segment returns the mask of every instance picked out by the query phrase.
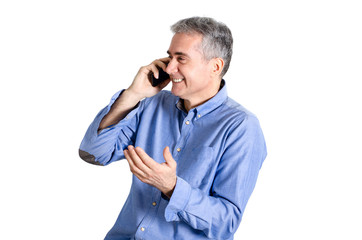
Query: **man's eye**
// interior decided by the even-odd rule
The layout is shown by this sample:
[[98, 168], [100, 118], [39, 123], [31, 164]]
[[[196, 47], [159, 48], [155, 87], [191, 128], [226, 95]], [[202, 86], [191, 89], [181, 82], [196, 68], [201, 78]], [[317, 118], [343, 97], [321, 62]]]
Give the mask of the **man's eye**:
[[182, 57], [178, 57], [178, 61], [184, 61], [186, 59]]

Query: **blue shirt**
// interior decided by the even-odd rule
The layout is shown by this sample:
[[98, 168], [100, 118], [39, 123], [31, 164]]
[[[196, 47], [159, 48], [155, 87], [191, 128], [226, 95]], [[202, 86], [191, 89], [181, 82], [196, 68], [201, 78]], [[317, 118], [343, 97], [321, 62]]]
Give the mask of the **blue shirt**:
[[266, 148], [264, 138], [257, 118], [243, 107], [227, 96], [226, 85], [214, 97], [205, 103], [187, 112], [183, 108], [182, 100], [167, 91], [162, 91], [153, 97], [144, 99], [122, 120], [117, 124], [97, 133], [99, 124], [121, 92], [114, 95], [109, 105], [100, 111], [88, 129], [80, 147], [80, 156], [86, 161], [94, 164], [105, 165], [124, 158], [123, 150], [129, 145], [139, 146], [155, 160], [160, 163], [164, 162], [163, 149], [168, 145], [177, 165], [177, 183], [170, 200], [156, 188], [142, 182], [134, 176], [130, 193], [113, 227], [106, 236], [106, 240], [142, 239], [147, 240], [166, 240], [177, 239], [186, 240], [209, 239], [232, 239], [240, 223], [247, 202], [254, 188], [259, 171], [266, 156]]

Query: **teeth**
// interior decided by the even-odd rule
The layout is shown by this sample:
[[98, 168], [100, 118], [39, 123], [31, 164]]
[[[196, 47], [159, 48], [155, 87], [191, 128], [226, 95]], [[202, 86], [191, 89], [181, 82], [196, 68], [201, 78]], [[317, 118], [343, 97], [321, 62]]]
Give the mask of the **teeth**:
[[172, 79], [173, 82], [178, 83], [182, 81], [184, 79]]

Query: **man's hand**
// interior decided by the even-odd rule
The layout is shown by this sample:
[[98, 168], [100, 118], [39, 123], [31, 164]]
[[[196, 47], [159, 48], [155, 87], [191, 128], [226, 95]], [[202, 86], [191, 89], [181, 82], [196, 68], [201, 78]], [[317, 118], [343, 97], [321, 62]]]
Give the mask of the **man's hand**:
[[153, 73], [157, 79], [159, 75], [157, 67], [161, 67], [165, 72], [166, 68], [166, 64], [170, 61], [170, 58], [162, 58], [154, 61], [150, 64], [146, 66], [140, 68], [130, 87], [123, 92], [115, 102], [112, 106], [109, 112], [102, 120], [99, 126], [98, 132], [99, 131], [111, 125], [116, 124], [126, 116], [143, 98], [150, 97], [154, 96], [169, 84], [170, 80], [166, 80], [154, 88], [151, 83], [149, 77]]
[[158, 59], [154, 61], [150, 64], [146, 66], [140, 68], [131, 85], [127, 90], [128, 91], [132, 93], [132, 95], [137, 96], [137, 98], [142, 99], [147, 97], [151, 97], [155, 95], [165, 87], [167, 86], [170, 81], [171, 80], [167, 80], [155, 87], [153, 87], [150, 81], [150, 74], [154, 74], [154, 75], [157, 79], [159, 76], [159, 72], [157, 68], [158, 67], [162, 68], [165, 72], [168, 63], [171, 59], [167, 57], [168, 58], [164, 58]]
[[125, 156], [129, 164], [131, 172], [141, 181], [157, 188], [168, 197], [171, 198], [174, 189], [176, 185], [176, 169], [177, 163], [173, 158], [169, 150], [169, 147], [166, 147], [163, 152], [165, 162], [160, 164], [155, 161], [145, 153], [143, 149], [139, 147], [135, 148], [132, 146], [128, 146], [128, 150], [124, 150]]

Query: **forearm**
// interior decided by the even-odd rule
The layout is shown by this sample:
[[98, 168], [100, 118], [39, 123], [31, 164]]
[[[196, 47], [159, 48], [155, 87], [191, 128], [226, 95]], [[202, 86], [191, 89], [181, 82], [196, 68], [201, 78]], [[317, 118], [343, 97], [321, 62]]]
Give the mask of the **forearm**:
[[[115, 126], [111, 128], [108, 126], [100, 132], [100, 124], [112, 109], [117, 109], [114, 106], [121, 96], [127, 97], [127, 91], [124, 90], [113, 95], [109, 104], [99, 112], [88, 128], [80, 146], [80, 157], [87, 162], [100, 165], [106, 165], [114, 161], [124, 158], [123, 153], [123, 149], [133, 144], [132, 140], [137, 123], [137, 113], [142, 106], [142, 102], [136, 107], [132, 107], [133, 111], [124, 111], [129, 114], [122, 117], [128, 120], [121, 120], [115, 123]], [[117, 102], [121, 104], [121, 101]]]
[[155, 87], [154, 88], [150, 82], [149, 77], [150, 73], [156, 74], [158, 76], [157, 66], [163, 68], [164, 71], [166, 68], [166, 64], [169, 60], [169, 58], [165, 58], [157, 60], [147, 66], [141, 67], [134, 80], [129, 88], [123, 92], [115, 102], [107, 115], [102, 120], [99, 127], [98, 131], [99, 131], [117, 123], [125, 117], [142, 99], [156, 95], [160, 91], [171, 81], [169, 80], [164, 82]]
[[143, 98], [133, 93], [127, 89], [122, 92], [122, 93], [114, 103], [111, 108], [110, 111], [106, 114], [102, 120], [99, 125], [98, 131], [100, 131], [112, 125], [116, 124], [127, 116], [127, 114], [131, 112], [135, 107], [142, 99]]
[[211, 189], [205, 188], [200, 188], [185, 173], [184, 178], [178, 176], [176, 186], [165, 212], [166, 221], [184, 221], [193, 228], [203, 231], [208, 238], [219, 239], [228, 239], [234, 234], [242, 218], [243, 212], [255, 186], [259, 172], [266, 155], [265, 141], [255, 118], [250, 118], [232, 132], [228, 136], [229, 140], [226, 144], [226, 150], [222, 152], [222, 157], [217, 164], [218, 168], [210, 174], [213, 175]]

